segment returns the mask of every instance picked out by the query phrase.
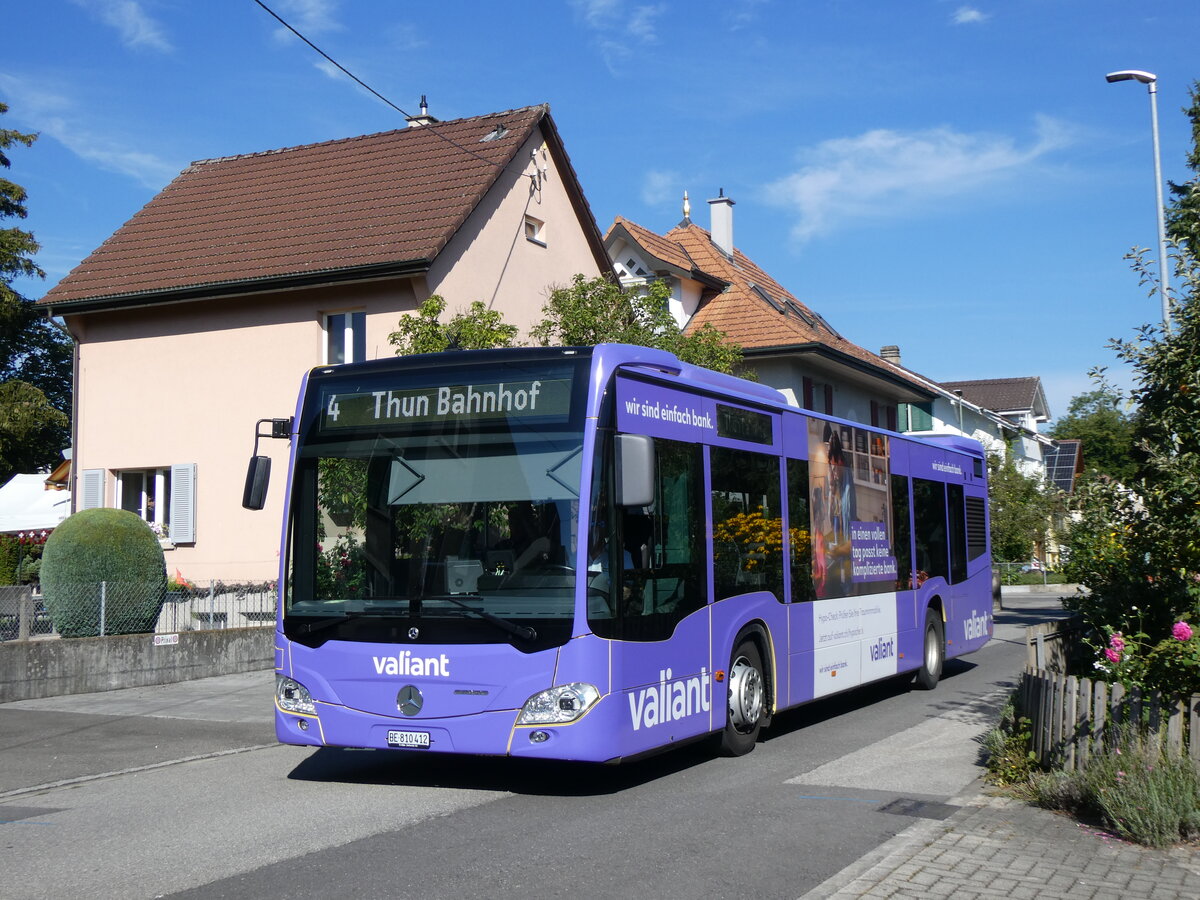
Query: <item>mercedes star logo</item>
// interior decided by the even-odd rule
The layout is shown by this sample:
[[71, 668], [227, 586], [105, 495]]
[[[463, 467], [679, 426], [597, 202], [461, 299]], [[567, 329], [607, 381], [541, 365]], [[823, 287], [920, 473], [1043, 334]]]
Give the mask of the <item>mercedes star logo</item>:
[[400, 712], [407, 716], [414, 716], [420, 712], [423, 706], [423, 697], [419, 689], [413, 685], [406, 685], [399, 692], [397, 696], [397, 707]]
[[412, 640], [416, 640], [419, 636], [419, 629], [416, 627], [410, 627], [408, 633], [408, 637]]

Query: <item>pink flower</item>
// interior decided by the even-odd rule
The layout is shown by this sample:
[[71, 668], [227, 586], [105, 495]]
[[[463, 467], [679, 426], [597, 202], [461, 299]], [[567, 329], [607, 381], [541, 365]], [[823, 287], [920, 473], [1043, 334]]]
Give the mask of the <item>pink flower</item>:
[[1105, 654], [1109, 661], [1115, 664], [1120, 662], [1121, 655], [1119, 651], [1111, 648], [1105, 649]]
[[1173, 626], [1172, 635], [1176, 640], [1183, 642], [1190, 640], [1193, 635], [1193, 629], [1185, 622], [1180, 621]]
[[1112, 634], [1109, 645], [1112, 650], [1116, 651], [1118, 655], [1124, 650], [1126, 645], [1120, 632]]

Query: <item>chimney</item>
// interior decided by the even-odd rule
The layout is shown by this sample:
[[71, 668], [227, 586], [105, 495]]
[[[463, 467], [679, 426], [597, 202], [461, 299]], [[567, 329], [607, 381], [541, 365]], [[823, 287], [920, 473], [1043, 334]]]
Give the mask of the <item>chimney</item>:
[[733, 229], [733, 219], [732, 208], [735, 202], [724, 195], [722, 187], [717, 198], [707, 201], [710, 205], [711, 227], [710, 231], [713, 243], [728, 257], [732, 258], [734, 254]]
[[405, 120], [409, 123], [409, 127], [418, 127], [438, 123], [439, 120], [429, 115], [426, 96], [422, 94], [420, 102], [420, 114], [415, 116], [410, 116]]
[[901, 354], [899, 346], [895, 345], [888, 345], [881, 348], [879, 356], [884, 360], [897, 366], [901, 366]]

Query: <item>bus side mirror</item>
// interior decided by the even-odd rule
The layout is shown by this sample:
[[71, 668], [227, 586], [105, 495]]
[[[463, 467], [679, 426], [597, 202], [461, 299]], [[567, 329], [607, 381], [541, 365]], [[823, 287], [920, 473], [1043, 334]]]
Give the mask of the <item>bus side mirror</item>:
[[618, 507], [642, 507], [651, 505], [654, 501], [655, 450], [653, 440], [649, 437], [642, 435], [618, 434], [615, 438], [615, 497]]
[[265, 507], [266, 494], [269, 483], [271, 466], [271, 458], [267, 456], [258, 455], [251, 457], [247, 472], [242, 503], [243, 507], [250, 510], [261, 510]]

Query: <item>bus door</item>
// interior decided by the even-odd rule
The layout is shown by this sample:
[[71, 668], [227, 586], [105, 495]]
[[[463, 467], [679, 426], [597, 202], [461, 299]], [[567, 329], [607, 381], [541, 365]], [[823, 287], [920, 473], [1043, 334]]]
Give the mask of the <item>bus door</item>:
[[612, 690], [619, 709], [618, 728], [624, 736], [621, 755], [628, 755], [713, 730], [724, 718], [715, 719], [709, 634], [706, 521], [704, 495], [704, 434], [711, 429], [712, 411], [705, 399], [627, 376], [617, 378], [615, 435], [642, 435], [651, 441], [654, 472], [652, 498], [646, 505], [622, 505], [613, 486], [617, 468], [616, 436], [608, 435], [589, 526], [588, 619], [592, 632], [612, 640]]

